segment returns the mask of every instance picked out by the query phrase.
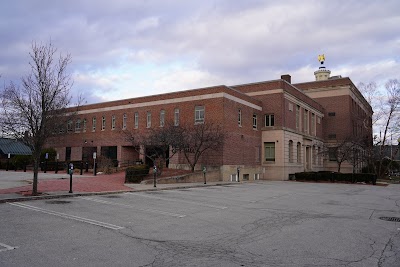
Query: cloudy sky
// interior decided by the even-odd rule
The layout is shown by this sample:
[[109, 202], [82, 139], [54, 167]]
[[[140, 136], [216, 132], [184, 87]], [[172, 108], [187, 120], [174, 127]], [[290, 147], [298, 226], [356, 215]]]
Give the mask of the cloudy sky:
[[354, 83], [374, 81], [382, 85], [387, 79], [400, 78], [400, 0], [372, 1], [319, 1], [204, 0], [200, 1], [170, 0], [98, 0], [94, 1], [77, 0], [62, 1], [52, 0], [2, 0], [0, 10], [1, 47], [0, 52], [0, 72], [2, 82], [16, 81], [29, 70], [29, 53], [32, 41], [47, 43], [51, 40], [60, 53], [71, 53], [72, 59], [69, 69], [74, 81], [72, 95], [82, 94], [87, 103], [92, 103], [197, 88], [221, 84], [230, 85], [277, 79], [283, 74], [290, 74], [294, 83], [314, 80], [313, 72], [319, 67], [318, 54], [325, 54], [327, 67], [335, 75], [349, 76]]

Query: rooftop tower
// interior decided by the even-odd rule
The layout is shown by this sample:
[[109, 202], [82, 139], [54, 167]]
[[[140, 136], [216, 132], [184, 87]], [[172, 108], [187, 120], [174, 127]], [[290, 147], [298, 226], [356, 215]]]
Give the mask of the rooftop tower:
[[331, 71], [326, 69], [324, 65], [325, 59], [325, 58], [324, 54], [318, 56], [318, 60], [321, 64], [321, 65], [318, 70], [314, 72], [314, 73], [316, 80], [317, 81], [328, 80], [330, 77]]

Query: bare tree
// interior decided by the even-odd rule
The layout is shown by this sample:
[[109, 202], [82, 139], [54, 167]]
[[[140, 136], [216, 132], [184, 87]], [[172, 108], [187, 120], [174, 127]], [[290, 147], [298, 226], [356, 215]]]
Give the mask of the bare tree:
[[376, 89], [376, 85], [373, 82], [367, 85], [361, 84], [360, 90], [367, 95], [366, 99], [374, 109], [374, 115], [373, 124], [375, 131], [380, 133], [374, 135], [374, 150], [372, 150], [368, 153], [370, 160], [375, 172], [380, 179], [386, 172], [386, 164], [384, 164], [385, 155], [389, 152], [387, 150], [392, 144], [392, 133], [398, 131], [399, 126], [400, 92], [400, 82], [396, 79], [392, 79], [386, 82], [385, 87], [384, 94], [380, 91]]
[[178, 126], [182, 129], [178, 132], [181, 134], [180, 140], [180, 144], [177, 146], [178, 150], [182, 152], [191, 168], [191, 171], [194, 172], [196, 165], [200, 158], [205, 152], [209, 150], [213, 150], [218, 151], [223, 146], [224, 140], [224, 134], [220, 126], [212, 123], [205, 123], [201, 124]]
[[330, 161], [335, 161], [337, 164], [337, 172], [341, 172], [341, 167], [344, 162], [351, 162], [354, 152], [355, 147], [356, 149], [356, 143], [350, 140], [345, 140], [343, 141], [334, 145], [336, 146], [325, 146], [323, 149], [323, 153], [327, 155], [328, 156]]
[[67, 72], [67, 67], [71, 61], [71, 57], [69, 54], [55, 58], [57, 50], [51, 43], [44, 45], [33, 42], [31, 47], [30, 58], [30, 74], [21, 78], [21, 86], [12, 82], [2, 90], [1, 95], [2, 113], [1, 122], [3, 126], [3, 131], [17, 139], [22, 141], [30, 147], [32, 151], [33, 163], [33, 185], [32, 194], [37, 194], [38, 174], [40, 155], [42, 149], [47, 139], [59, 129], [62, 124], [65, 124], [66, 120], [65, 108], [69, 106], [71, 100], [70, 91], [72, 84], [70, 76]]
[[[162, 163], [166, 164], [166, 161], [173, 157], [178, 151], [178, 150], [170, 148], [179, 146], [181, 134], [180, 132], [182, 129], [175, 126], [171, 123], [167, 123], [162, 127], [154, 128], [150, 128], [145, 132], [138, 133], [134, 131], [123, 130], [122, 132], [126, 140], [130, 142], [138, 153], [145, 156], [153, 162], [153, 165], [157, 165], [160, 167], [158, 169], [160, 173], [162, 170]], [[157, 164], [157, 160], [159, 161]]]

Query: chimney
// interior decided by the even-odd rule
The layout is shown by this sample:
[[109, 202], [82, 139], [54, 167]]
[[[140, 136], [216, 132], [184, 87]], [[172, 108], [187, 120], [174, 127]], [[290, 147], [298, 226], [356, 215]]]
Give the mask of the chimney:
[[281, 79], [284, 80], [290, 84], [291, 84], [291, 76], [288, 74], [284, 74], [286, 75], [281, 75]]

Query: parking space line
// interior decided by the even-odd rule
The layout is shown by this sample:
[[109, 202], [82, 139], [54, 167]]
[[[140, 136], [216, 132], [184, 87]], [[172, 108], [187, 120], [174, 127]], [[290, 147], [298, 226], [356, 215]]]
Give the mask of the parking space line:
[[130, 205], [119, 203], [102, 200], [93, 198], [85, 197], [79, 197], [82, 199], [91, 201], [104, 204], [111, 205], [120, 206], [130, 208], [141, 211], [148, 212], [157, 213], [163, 215], [176, 217], [181, 218], [186, 217], [186, 215], [174, 213], [167, 212], [154, 209], [146, 209], [140, 208]]
[[191, 204], [208, 207], [218, 209], [225, 209], [228, 207], [224, 206], [220, 206], [214, 205], [198, 202], [183, 200], [166, 198], [155, 196], [143, 193], [140, 194], [138, 193], [129, 192], [125, 194], [127, 194], [140, 196], [150, 198], [161, 200], [177, 202]]
[[1, 243], [0, 242], [0, 246], [5, 248], [1, 249], [0, 248], [0, 252], [8, 251], [9, 250], [13, 250], [17, 248], [18, 247], [12, 247], [8, 245]]
[[48, 214], [64, 218], [82, 222], [102, 227], [114, 230], [119, 230], [125, 228], [123, 227], [107, 223], [94, 220], [77, 216], [67, 214], [53, 211], [44, 209], [37, 207], [21, 203], [8, 203], [8, 204], [19, 207], [31, 210]]

